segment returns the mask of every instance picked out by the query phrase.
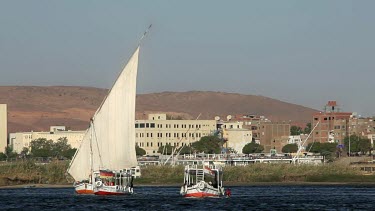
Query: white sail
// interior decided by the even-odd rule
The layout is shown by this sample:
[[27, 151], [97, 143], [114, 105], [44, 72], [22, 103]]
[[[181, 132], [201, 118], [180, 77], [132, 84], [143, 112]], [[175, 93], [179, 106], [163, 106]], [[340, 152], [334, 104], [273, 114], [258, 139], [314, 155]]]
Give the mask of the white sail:
[[68, 172], [75, 180], [76, 181], [88, 180], [91, 173], [90, 148], [90, 136], [91, 128], [89, 128], [86, 132], [80, 146], [72, 160], [69, 167]]
[[[71, 162], [68, 172], [76, 180], [88, 179], [92, 168], [94, 171], [102, 169], [119, 170], [136, 166], [137, 162], [135, 150], [135, 111], [136, 89], [136, 82], [138, 63], [139, 47], [138, 47], [117, 79], [114, 85], [99, 108], [94, 115], [93, 121], [84, 138], [78, 151]], [[90, 154], [92, 150], [93, 155], [92, 157], [93, 167], [91, 167]]]

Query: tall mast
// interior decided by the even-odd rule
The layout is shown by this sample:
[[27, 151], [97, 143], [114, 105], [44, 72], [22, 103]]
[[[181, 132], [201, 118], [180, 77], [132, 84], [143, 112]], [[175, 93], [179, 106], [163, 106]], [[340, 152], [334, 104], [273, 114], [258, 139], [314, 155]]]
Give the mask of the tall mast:
[[91, 181], [94, 186], [94, 182], [93, 178], [94, 180], [93, 171], [93, 151], [92, 147], [93, 131], [93, 120], [91, 117], [90, 122], [90, 129], [91, 127], [90, 134], [90, 164], [91, 180]]

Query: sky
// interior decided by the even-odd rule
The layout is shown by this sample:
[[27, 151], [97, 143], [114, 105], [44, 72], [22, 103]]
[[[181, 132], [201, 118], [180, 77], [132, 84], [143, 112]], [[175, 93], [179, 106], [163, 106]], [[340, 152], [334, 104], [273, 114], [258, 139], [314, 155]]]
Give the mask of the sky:
[[153, 25], [148, 35], [142, 42], [140, 53], [137, 86], [137, 93], [141, 94], [169, 91], [215, 91], [265, 96], [283, 101], [321, 110], [329, 100], [336, 100], [341, 107], [342, 111], [355, 112], [363, 116], [375, 116], [375, 98], [373, 94], [374, 88], [375, 70], [375, 12], [375, 1], [369, 0], [316, 0], [312, 1], [290, 0], [242, 0], [231, 1], [217, 0], [110, 0], [106, 1], [92, 0], [68, 0], [62, 1], [40, 0], [0, 0], [0, 86], [19, 85], [48, 86], [59, 85], [110, 88], [138, 44], [138, 40], [149, 25]]

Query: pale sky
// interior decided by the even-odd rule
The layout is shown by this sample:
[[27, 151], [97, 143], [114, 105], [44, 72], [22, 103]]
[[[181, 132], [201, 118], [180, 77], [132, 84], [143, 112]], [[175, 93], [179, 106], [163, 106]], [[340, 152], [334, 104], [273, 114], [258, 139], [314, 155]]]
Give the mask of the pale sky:
[[32, 85], [41, 86], [58, 85], [109, 88], [136, 47], [139, 39], [150, 23], [154, 24], [148, 36], [144, 39], [140, 53], [140, 59], [138, 79], [138, 94], [168, 91], [220, 91], [264, 96], [321, 110], [328, 100], [337, 100], [343, 111], [353, 111], [365, 116], [375, 115], [374, 81], [375, 77], [375, 41], [375, 0], [329, 0], [293, 1], [267, 0], [251, 1], [187, 0], [183, 1], [173, 0], [120, 0], [116, 1], [72, 0], [59, 1], [45, 0], [0, 0], [0, 85]]

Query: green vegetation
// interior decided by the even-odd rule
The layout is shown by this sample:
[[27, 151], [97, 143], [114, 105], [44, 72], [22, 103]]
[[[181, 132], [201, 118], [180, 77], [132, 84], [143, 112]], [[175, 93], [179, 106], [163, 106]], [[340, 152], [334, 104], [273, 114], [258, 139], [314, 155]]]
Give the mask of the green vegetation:
[[312, 130], [312, 126], [311, 123], [307, 123], [305, 128], [304, 129], [304, 134], [310, 134], [311, 130]]
[[281, 164], [257, 164], [241, 167], [224, 167], [224, 181], [228, 182], [239, 183], [264, 182], [375, 182], [375, 175], [362, 175], [360, 171], [349, 166], [339, 165], [332, 163], [328, 164], [322, 165], [303, 165]]
[[[352, 153], [356, 153], [360, 152], [361, 154], [365, 154], [370, 151], [372, 150], [370, 139], [355, 135], [351, 135], [350, 138], [350, 152]], [[347, 152], [349, 152], [349, 137], [345, 137], [344, 141], [344, 145]]]
[[23, 161], [7, 163], [0, 166], [0, 186], [8, 185], [27, 184], [31, 183], [38, 184], [68, 184], [67, 179], [65, 173], [68, 167], [69, 161], [60, 161], [56, 160], [51, 162], [47, 164], [39, 163], [34, 160], [30, 159]]
[[60, 158], [64, 157], [65, 158], [70, 159], [74, 156], [76, 149], [72, 149], [66, 138], [66, 137], [62, 138], [59, 138], [57, 142], [53, 142], [52, 140], [48, 140], [44, 138], [40, 138], [32, 141], [30, 143], [30, 156], [35, 157], [47, 157]]
[[252, 142], [245, 145], [242, 150], [242, 153], [247, 154], [255, 153], [259, 153], [263, 152], [264, 148], [263, 146], [256, 143], [254, 142], [256, 141], [252, 141]]
[[216, 136], [206, 136], [204, 137], [203, 137], [198, 141], [191, 144], [191, 147], [197, 152], [203, 152], [207, 154], [218, 154], [222, 151], [221, 150], [223, 143], [223, 141], [219, 138]]
[[[224, 167], [224, 182], [232, 184], [244, 184], [262, 182], [375, 182], [375, 175], [362, 175], [359, 169], [356, 169], [349, 166], [332, 163], [321, 165], [303, 165], [258, 163], [247, 166], [230, 166]], [[69, 162], [56, 160], [46, 164], [39, 164], [32, 160], [28, 160], [11, 163], [5, 163], [0, 166], [0, 186], [23, 184], [72, 184], [68, 182], [73, 180], [65, 174]], [[135, 180], [135, 185], [140, 184], [145, 184], [150, 185], [155, 184], [159, 185], [168, 184], [181, 184], [183, 180], [184, 166], [145, 166], [141, 168], [142, 177]]]
[[297, 126], [291, 126], [290, 129], [290, 133], [292, 136], [296, 135], [300, 135], [302, 132], [302, 128]]
[[305, 134], [309, 134], [310, 133], [312, 129], [311, 127], [311, 123], [307, 123], [305, 128], [303, 130], [301, 127], [297, 126], [291, 126], [290, 130], [290, 134], [293, 136], [295, 135], [299, 135], [303, 133]]
[[142, 148], [141, 148], [137, 145], [135, 146], [136, 152], [136, 156], [142, 156], [146, 154], [146, 151]]
[[294, 153], [298, 151], [298, 148], [297, 144], [289, 144], [285, 145], [282, 149], [282, 152], [285, 153]]
[[337, 143], [328, 143], [312, 142], [314, 143], [309, 143], [306, 148], [306, 152], [307, 151], [315, 153], [319, 153], [323, 156], [325, 156], [325, 159], [329, 161], [333, 161], [335, 157], [340, 157], [342, 153], [342, 149], [337, 147]]
[[0, 153], [0, 161], [7, 161], [17, 159], [47, 158], [70, 159], [75, 155], [76, 149], [71, 147], [66, 137], [58, 139], [57, 143], [52, 141], [53, 140], [48, 140], [44, 138], [37, 139], [30, 142], [30, 150], [24, 146], [23, 150], [19, 153], [14, 152], [12, 147], [10, 146], [5, 147], [5, 153]]
[[177, 151], [181, 152], [179, 153], [180, 155], [187, 154], [192, 154], [194, 152], [193, 148], [186, 145], [181, 147], [177, 150]]
[[[224, 167], [224, 182], [228, 182], [234, 184], [241, 184], [263, 182], [375, 182], [375, 175], [362, 175], [360, 171], [351, 167], [332, 163], [323, 165], [303, 165], [281, 164], [269, 164], [261, 163], [247, 166], [230, 166]], [[183, 166], [148, 166], [141, 169], [142, 177], [135, 180], [135, 184], [180, 184], [183, 180]]]
[[17, 156], [17, 154], [13, 152], [13, 148], [10, 146], [6, 146], [3, 154], [1, 151], [0, 156], [0, 161], [5, 161], [6, 159], [6, 161], [12, 158], [18, 157]]

